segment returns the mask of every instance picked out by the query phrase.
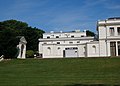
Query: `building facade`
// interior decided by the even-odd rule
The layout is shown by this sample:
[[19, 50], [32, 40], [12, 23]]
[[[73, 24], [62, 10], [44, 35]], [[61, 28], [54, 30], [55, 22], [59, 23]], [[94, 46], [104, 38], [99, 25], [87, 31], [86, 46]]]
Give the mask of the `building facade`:
[[93, 37], [89, 37], [86, 35], [86, 31], [75, 30], [75, 31], [69, 32], [65, 32], [59, 31], [61, 32], [55, 32], [51, 31], [50, 33], [44, 33], [42, 39], [39, 39], [39, 53], [42, 58], [68, 58], [73, 57], [71, 58], [80, 57], [97, 57], [114, 56], [119, 56], [120, 54], [120, 18], [110, 18], [103, 21], [98, 21], [97, 26], [98, 36], [98, 40], [94, 40], [96, 39]]
[[99, 49], [100, 53], [100, 56], [120, 56], [120, 18], [109, 18], [109, 19], [102, 21], [98, 21], [97, 28], [99, 36], [99, 41], [100, 49], [99, 47], [100, 51]]

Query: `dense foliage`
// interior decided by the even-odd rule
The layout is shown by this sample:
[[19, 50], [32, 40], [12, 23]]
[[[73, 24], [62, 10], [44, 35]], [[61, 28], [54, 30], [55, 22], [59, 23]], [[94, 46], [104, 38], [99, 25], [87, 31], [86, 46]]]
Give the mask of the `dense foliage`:
[[16, 47], [19, 42], [18, 38], [16, 37], [19, 36], [25, 36], [25, 37], [27, 41], [27, 50], [31, 50], [35, 51], [39, 50], [37, 49], [38, 45], [38, 39], [42, 37], [42, 35], [44, 32], [44, 31], [39, 29], [35, 27], [34, 28], [29, 26], [28, 25], [27, 23], [15, 20], [9, 20], [1, 22], [0, 23], [0, 55], [5, 55], [5, 57], [13, 57], [15, 56], [17, 52]]
[[34, 56], [34, 51], [32, 50], [27, 50], [26, 53], [27, 58], [33, 58]]
[[86, 32], [87, 36], [95, 36], [96, 34], [94, 32], [87, 30]]

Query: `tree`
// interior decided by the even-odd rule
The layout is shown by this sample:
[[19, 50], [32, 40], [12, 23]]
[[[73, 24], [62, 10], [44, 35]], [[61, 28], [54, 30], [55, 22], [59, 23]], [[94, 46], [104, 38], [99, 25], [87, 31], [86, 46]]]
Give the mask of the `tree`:
[[15, 37], [20, 36], [25, 36], [25, 37], [27, 41], [27, 50], [31, 50], [35, 51], [39, 50], [37, 49], [38, 47], [38, 39], [42, 37], [42, 35], [44, 32], [44, 31], [39, 29], [35, 27], [34, 28], [29, 26], [28, 25], [27, 23], [15, 20], [9, 20], [1, 22], [0, 23], [0, 55], [2, 55], [2, 54], [8, 57], [14, 57], [17, 51], [16, 52], [16, 47], [18, 43], [19, 43], [17, 38]]
[[96, 34], [94, 32], [87, 30], [86, 33], [87, 36], [95, 36]]
[[17, 39], [15, 34], [12, 30], [8, 29], [4, 29], [1, 33], [0, 31], [0, 55], [5, 55], [6, 58], [11, 58], [15, 56], [17, 52], [16, 46], [18, 43], [18, 39]]
[[14, 29], [19, 30], [24, 29], [28, 27], [28, 24], [27, 23], [15, 20], [11, 19], [13, 20], [8, 20], [1, 22], [1, 24], [0, 25], [8, 29]]
[[36, 51], [38, 50], [38, 39], [41, 38], [42, 38], [42, 34], [45, 32], [36, 28], [28, 27], [27, 28], [22, 30], [21, 35], [25, 36], [25, 37], [27, 41], [27, 50], [31, 50]]

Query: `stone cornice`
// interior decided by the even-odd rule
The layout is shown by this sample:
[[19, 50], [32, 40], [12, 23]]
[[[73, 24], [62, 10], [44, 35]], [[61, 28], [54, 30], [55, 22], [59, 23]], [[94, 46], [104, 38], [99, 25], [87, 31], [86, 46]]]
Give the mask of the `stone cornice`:
[[39, 41], [61, 41], [74, 40], [94, 40], [94, 37], [78, 37], [74, 38], [52, 38], [46, 39], [48, 38], [39, 39]]

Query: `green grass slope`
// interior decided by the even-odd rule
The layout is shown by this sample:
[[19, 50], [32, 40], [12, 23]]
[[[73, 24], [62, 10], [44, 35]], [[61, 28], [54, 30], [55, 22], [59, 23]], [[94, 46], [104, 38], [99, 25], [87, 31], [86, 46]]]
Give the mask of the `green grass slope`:
[[104, 85], [120, 85], [120, 58], [85, 58], [79, 59], [81, 58], [76, 58], [74, 59], [34, 59], [18, 60], [14, 59], [14, 60], [0, 62], [0, 86], [45, 86], [43, 85], [52, 86], [77, 86], [97, 84], [100, 85], [106, 84]]

